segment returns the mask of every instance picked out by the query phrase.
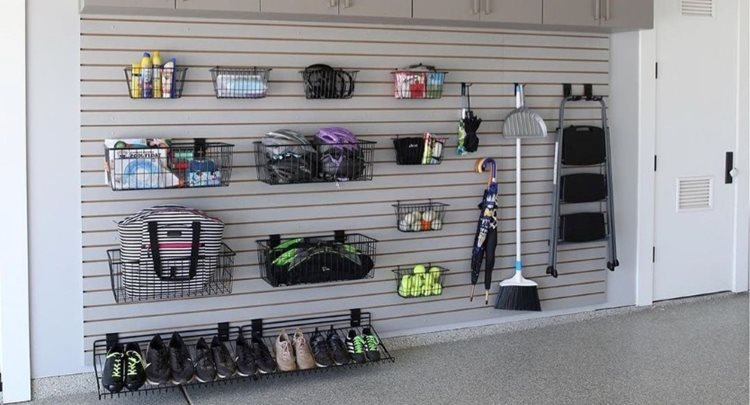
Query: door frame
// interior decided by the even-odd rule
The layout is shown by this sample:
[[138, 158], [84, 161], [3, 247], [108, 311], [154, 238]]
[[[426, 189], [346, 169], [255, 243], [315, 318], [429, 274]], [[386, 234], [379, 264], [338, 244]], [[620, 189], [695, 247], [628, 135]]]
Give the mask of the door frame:
[[0, 9], [0, 48], [12, 63], [0, 65], [0, 87], [6, 92], [0, 100], [0, 110], [5, 112], [2, 126], [7, 130], [8, 149], [14, 151], [8, 157], [15, 174], [4, 180], [5, 191], [11, 198], [3, 201], [4, 211], [11, 214], [5, 216], [4, 231], [0, 237], [0, 257], [4, 266], [0, 278], [0, 308], [2, 312], [0, 353], [2, 357], [3, 399], [5, 403], [21, 402], [31, 400], [29, 288], [27, 184], [26, 61], [26, 0], [4, 0]]

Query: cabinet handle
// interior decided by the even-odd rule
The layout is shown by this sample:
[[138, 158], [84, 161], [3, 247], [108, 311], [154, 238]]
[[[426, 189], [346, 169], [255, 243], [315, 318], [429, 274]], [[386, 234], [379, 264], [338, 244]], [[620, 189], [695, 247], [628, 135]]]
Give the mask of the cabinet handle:
[[350, 8], [351, 6], [351, 0], [345, 0], [344, 3], [344, 8]]
[[611, 18], [611, 0], [604, 0], [605, 2], [605, 21], [609, 21]]
[[472, 14], [476, 15], [480, 13], [480, 0], [473, 0], [473, 3]]
[[594, 0], [594, 6], [595, 4], [594, 13], [594, 20], [599, 21], [601, 17], [601, 0]]
[[329, 2], [329, 6], [332, 8], [338, 7], [338, 0], [330, 0]]
[[492, 0], [485, 0], [485, 9], [484, 11], [486, 15], [488, 15], [492, 13]]

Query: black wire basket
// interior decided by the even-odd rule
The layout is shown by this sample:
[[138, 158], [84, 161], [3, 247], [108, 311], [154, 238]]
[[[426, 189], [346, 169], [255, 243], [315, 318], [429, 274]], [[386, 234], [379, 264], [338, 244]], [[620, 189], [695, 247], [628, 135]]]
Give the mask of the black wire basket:
[[[162, 67], [156, 66], [152, 68], [141, 68], [129, 67], [124, 69], [129, 96], [133, 99], [176, 99], [182, 97], [185, 79], [188, 68], [184, 67]], [[150, 82], [146, 79], [150, 77]]]
[[300, 72], [304, 80], [305, 94], [307, 99], [351, 99], [355, 90], [356, 78], [359, 71], [335, 68], [325, 65], [313, 65]]
[[271, 185], [311, 183], [320, 182], [340, 182], [369, 181], [373, 180], [374, 158], [374, 147], [377, 142], [360, 140], [356, 144], [346, 143], [318, 145], [313, 142], [303, 145], [267, 145], [260, 141], [254, 143], [254, 147], [258, 180]]
[[422, 136], [424, 137], [398, 137], [393, 140], [398, 165], [438, 165], [442, 163], [445, 146], [448, 140], [446, 137]]
[[398, 99], [438, 99], [442, 98], [445, 79], [448, 72], [436, 70], [434, 66], [427, 66], [421, 64], [411, 66], [407, 69], [391, 71], [394, 83], [394, 96]]
[[124, 261], [121, 257], [119, 248], [107, 251], [110, 272], [111, 284], [116, 303], [149, 301], [170, 300], [201, 296], [224, 295], [231, 294], [232, 288], [235, 252], [223, 243], [218, 256], [199, 256], [194, 260], [190, 257], [163, 259], [158, 264], [151, 260]]
[[280, 235], [272, 235], [266, 240], [257, 240], [261, 277], [273, 287], [323, 283], [373, 278], [374, 272], [377, 240], [360, 234], [347, 235], [342, 231], [336, 231], [334, 235], [281, 239]]
[[216, 66], [210, 70], [217, 99], [255, 99], [266, 98], [268, 91], [268, 84], [271, 68], [261, 67], [226, 67]]
[[402, 232], [421, 232], [438, 231], [442, 230], [444, 223], [446, 210], [449, 205], [444, 203], [436, 202], [429, 200], [425, 202], [409, 203], [403, 203], [399, 202], [392, 206], [395, 208], [397, 229]]
[[393, 271], [396, 277], [396, 286], [398, 295], [403, 298], [419, 298], [424, 297], [439, 296], [443, 294], [445, 276], [449, 270], [439, 266], [433, 266], [429, 264], [424, 265], [420, 264], [413, 267], [408, 267], [400, 266]]
[[105, 142], [105, 170], [107, 182], [114, 191], [183, 188], [199, 188], [228, 186], [231, 180], [234, 144], [208, 142], [204, 139], [196, 139], [191, 141], [149, 140], [139, 140], [135, 145], [132, 140], [109, 140]]

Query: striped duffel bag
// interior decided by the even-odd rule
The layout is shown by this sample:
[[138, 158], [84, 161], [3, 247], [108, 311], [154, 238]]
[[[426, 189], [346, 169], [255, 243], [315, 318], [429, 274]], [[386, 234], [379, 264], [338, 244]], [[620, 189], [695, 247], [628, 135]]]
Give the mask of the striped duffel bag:
[[168, 205], [149, 208], [127, 218], [117, 224], [121, 246], [121, 266], [123, 287], [126, 295], [134, 299], [153, 298], [165, 298], [187, 296], [206, 290], [209, 281], [217, 271], [224, 227], [223, 221], [208, 216], [202, 211], [181, 206]]

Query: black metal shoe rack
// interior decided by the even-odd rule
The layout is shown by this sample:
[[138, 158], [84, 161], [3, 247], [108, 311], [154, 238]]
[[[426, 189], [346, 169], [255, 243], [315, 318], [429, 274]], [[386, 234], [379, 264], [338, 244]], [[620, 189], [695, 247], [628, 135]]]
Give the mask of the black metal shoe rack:
[[[178, 331], [193, 354], [196, 342], [202, 337], [210, 341], [215, 336], [227, 344], [234, 354], [236, 349], [236, 340], [241, 332], [249, 341], [251, 335], [261, 338], [275, 357], [274, 349], [276, 336], [284, 330], [291, 335], [298, 327], [309, 338], [316, 328], [325, 335], [332, 325], [343, 341], [351, 328], [361, 333], [363, 328], [369, 328], [379, 341], [380, 360], [318, 368], [290, 371], [277, 371], [266, 374], [259, 373], [248, 377], [235, 376], [206, 383], [199, 382], [195, 379], [186, 385], [163, 384], [159, 385], [146, 384], [137, 391], [124, 391], [117, 393], [109, 393], [101, 383], [101, 377], [107, 354], [108, 348], [117, 343], [125, 344], [134, 342], [139, 344], [144, 355], [147, 347], [154, 335], [122, 336], [115, 334], [108, 334], [105, 339], [95, 341], [93, 345], [93, 360], [99, 399], [107, 399], [164, 392], [175, 390], [226, 384], [245, 383], [280, 377], [289, 377], [345, 369], [357, 368], [371, 365], [396, 362], [394, 358], [383, 343], [372, 324], [372, 314], [358, 309], [352, 309], [347, 313], [315, 317], [268, 321], [261, 319], [252, 320], [250, 325], [232, 326], [228, 323], [220, 323], [214, 328]], [[172, 332], [158, 334], [166, 341], [171, 337]]]

